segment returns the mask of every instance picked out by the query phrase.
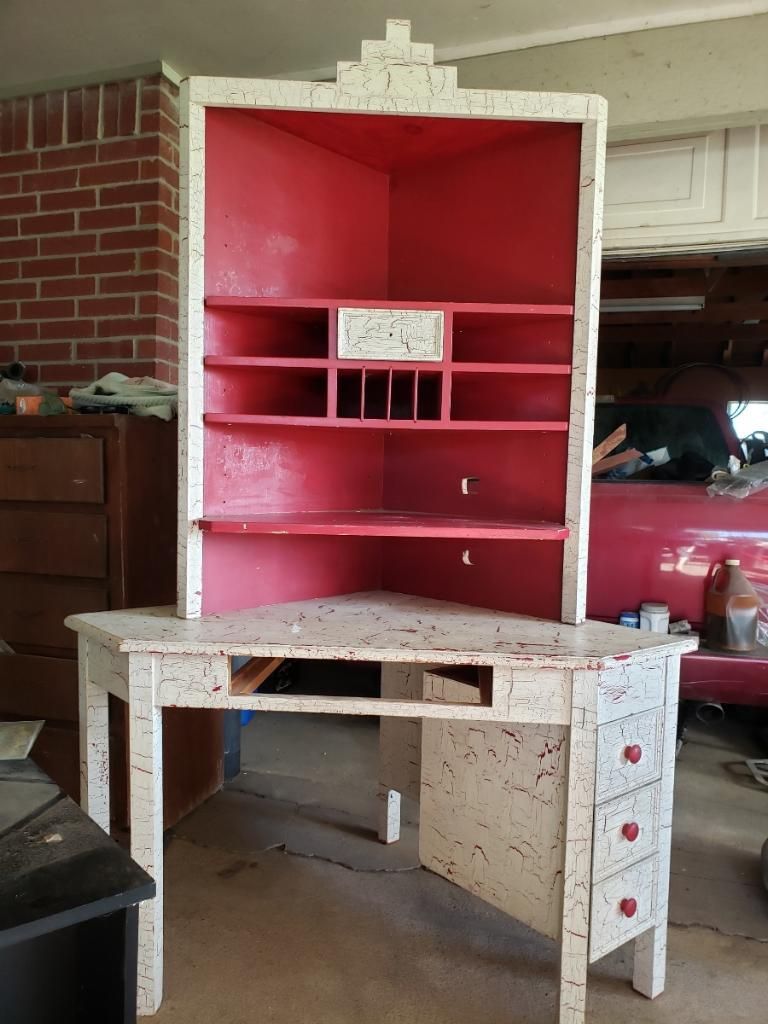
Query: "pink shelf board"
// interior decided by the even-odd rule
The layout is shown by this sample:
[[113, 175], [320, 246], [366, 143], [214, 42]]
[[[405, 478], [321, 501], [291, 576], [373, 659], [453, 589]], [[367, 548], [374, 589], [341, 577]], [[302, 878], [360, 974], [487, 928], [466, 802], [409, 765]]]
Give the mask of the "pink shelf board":
[[437, 301], [431, 302], [388, 299], [358, 299], [352, 300], [336, 298], [286, 298], [270, 296], [234, 296], [210, 295], [204, 300], [208, 309], [234, 310], [263, 309], [335, 309], [339, 307], [350, 308], [440, 309], [456, 313], [499, 314], [524, 317], [568, 317], [573, 315], [573, 306], [562, 304], [545, 304], [471, 303]]
[[284, 513], [204, 518], [198, 523], [203, 532], [237, 534], [283, 534], [398, 537], [469, 538], [516, 540], [563, 540], [569, 535], [567, 527], [556, 523], [510, 521], [412, 512], [369, 510], [327, 511]]
[[[400, 362], [387, 360], [385, 365], [371, 360], [365, 361], [330, 358], [263, 356], [236, 356], [210, 355], [205, 357], [205, 365], [209, 367], [230, 368], [249, 368], [272, 367], [288, 369], [299, 368], [328, 369], [326, 368], [385, 370], [402, 370], [406, 371], [423, 370], [437, 372], [449, 368], [437, 362]], [[465, 372], [480, 373], [552, 375], [570, 375], [571, 369], [570, 364], [548, 363], [456, 362], [449, 367], [454, 374]]]
[[567, 432], [569, 426], [568, 421], [482, 421], [400, 420], [337, 418], [314, 416], [308, 417], [221, 413], [208, 413], [204, 417], [206, 424], [306, 426], [316, 427], [399, 430], [486, 431], [534, 431], [547, 433], [556, 432]]

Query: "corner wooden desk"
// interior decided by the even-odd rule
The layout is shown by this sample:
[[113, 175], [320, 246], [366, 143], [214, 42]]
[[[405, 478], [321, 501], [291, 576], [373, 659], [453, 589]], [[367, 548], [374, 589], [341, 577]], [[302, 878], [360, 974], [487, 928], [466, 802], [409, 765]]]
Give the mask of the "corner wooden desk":
[[[423, 719], [421, 862], [560, 942], [559, 1024], [583, 1023], [588, 964], [630, 939], [636, 939], [634, 987], [651, 998], [663, 989], [679, 658], [697, 645], [692, 641], [589, 622], [576, 626], [385, 592], [375, 592], [261, 607], [245, 612], [182, 621], [170, 607], [75, 615], [65, 621], [79, 636], [81, 758], [83, 805], [96, 822], [109, 829], [108, 742], [108, 693], [129, 704], [131, 855], [156, 881], [157, 897], [141, 907], [139, 945], [139, 1013], [154, 1014], [162, 999], [163, 902], [162, 781], [162, 708], [168, 706], [391, 716]], [[230, 658], [242, 656], [375, 661], [423, 679], [423, 700], [234, 693]], [[478, 685], [466, 681], [467, 672], [483, 668]]]

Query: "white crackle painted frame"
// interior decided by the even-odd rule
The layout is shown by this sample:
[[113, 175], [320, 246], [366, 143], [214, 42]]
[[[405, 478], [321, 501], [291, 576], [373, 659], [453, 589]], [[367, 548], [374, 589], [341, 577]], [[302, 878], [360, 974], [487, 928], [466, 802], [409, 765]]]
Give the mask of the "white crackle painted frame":
[[203, 513], [203, 350], [205, 159], [205, 110], [206, 106], [381, 113], [579, 123], [582, 131], [570, 417], [565, 521], [571, 533], [564, 547], [561, 619], [579, 624], [585, 617], [589, 504], [599, 292], [606, 121], [606, 102], [595, 95], [467, 89], [457, 87], [457, 69], [434, 65], [433, 45], [411, 42], [409, 21], [389, 20], [384, 41], [363, 41], [361, 61], [338, 63], [336, 82], [308, 82], [276, 80], [193, 77], [182, 82], [180, 209], [181, 218], [179, 463], [178, 612], [181, 617], [198, 617], [202, 607], [202, 536], [197, 524]]

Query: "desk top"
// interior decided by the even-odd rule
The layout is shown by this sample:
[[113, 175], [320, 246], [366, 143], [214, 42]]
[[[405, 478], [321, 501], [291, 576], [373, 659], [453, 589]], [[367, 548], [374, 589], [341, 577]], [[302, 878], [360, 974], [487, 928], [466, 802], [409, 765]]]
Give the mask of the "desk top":
[[66, 626], [121, 652], [258, 656], [392, 662], [496, 665], [519, 667], [600, 668], [635, 656], [685, 653], [695, 649], [698, 641], [590, 621], [579, 626], [389, 592], [365, 592], [314, 600], [287, 603], [194, 619], [179, 619], [172, 606], [74, 615], [66, 618]]
[[0, 947], [7, 946], [133, 905], [156, 894], [154, 881], [29, 759], [0, 761]]

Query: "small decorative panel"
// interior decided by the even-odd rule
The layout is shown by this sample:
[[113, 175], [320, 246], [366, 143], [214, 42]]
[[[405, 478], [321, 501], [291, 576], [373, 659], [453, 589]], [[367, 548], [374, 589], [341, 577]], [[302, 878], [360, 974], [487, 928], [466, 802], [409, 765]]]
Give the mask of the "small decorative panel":
[[443, 352], [444, 315], [442, 311], [434, 310], [376, 309], [340, 308], [338, 312], [338, 355], [339, 359], [407, 361], [442, 361]]

